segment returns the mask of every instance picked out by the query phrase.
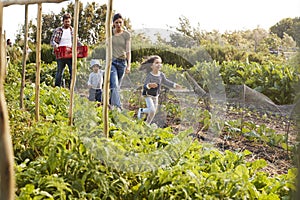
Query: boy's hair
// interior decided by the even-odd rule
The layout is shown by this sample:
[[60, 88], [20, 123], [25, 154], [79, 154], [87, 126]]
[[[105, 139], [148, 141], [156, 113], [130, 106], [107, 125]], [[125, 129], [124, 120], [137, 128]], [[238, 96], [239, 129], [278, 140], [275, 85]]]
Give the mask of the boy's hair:
[[141, 65], [139, 69], [142, 71], [151, 72], [152, 69], [150, 68], [154, 62], [155, 60], [160, 59], [161, 59], [161, 57], [157, 55], [151, 55], [153, 56], [149, 56], [145, 61], [141, 63]]
[[62, 20], [63, 18], [63, 21], [67, 19], [72, 19], [72, 18], [70, 13], [66, 13], [64, 14]]

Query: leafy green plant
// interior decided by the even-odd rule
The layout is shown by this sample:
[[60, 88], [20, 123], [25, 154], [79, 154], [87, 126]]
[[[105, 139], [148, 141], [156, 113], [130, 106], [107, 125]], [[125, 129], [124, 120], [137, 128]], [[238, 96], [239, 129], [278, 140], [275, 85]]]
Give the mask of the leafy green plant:
[[254, 62], [249, 64], [235, 61], [230, 62], [226, 62], [222, 63], [220, 70], [224, 83], [230, 85], [242, 85], [244, 84], [253, 89], [264, 94], [272, 100], [277, 104], [291, 104], [294, 100], [295, 91], [294, 88], [299, 79], [299, 76], [295, 68], [287, 64], [274, 64], [270, 62], [262, 64], [259, 64]]
[[[191, 137], [192, 129], [188, 129], [174, 134], [171, 127], [161, 128], [156, 128], [146, 125], [142, 120], [136, 120], [134, 111], [123, 111], [119, 113], [113, 110], [109, 112], [110, 134], [108, 138], [103, 135], [102, 108], [84, 98], [76, 95], [74, 109], [74, 126], [68, 126], [69, 91], [63, 88], [54, 88], [42, 83], [40, 95], [41, 117], [39, 122], [34, 121], [34, 84], [27, 84], [25, 90], [25, 110], [20, 110], [18, 106], [18, 93], [20, 85], [16, 81], [12, 83], [13, 77], [9, 77], [10, 82], [6, 86], [5, 90], [9, 109], [10, 123], [15, 158], [16, 184], [16, 199], [180, 199], [288, 199], [291, 192], [295, 191], [296, 169], [291, 168], [286, 174], [272, 176], [263, 170], [267, 163], [261, 159], [250, 161], [246, 158], [252, 154], [248, 151], [220, 151], [211, 144], [200, 142]], [[229, 121], [225, 127], [230, 132], [245, 134], [250, 131], [255, 131], [260, 138], [267, 136], [271, 138], [274, 133], [271, 129], [251, 123], [244, 123], [242, 130], [239, 123]], [[196, 113], [197, 118], [205, 127], [209, 126], [210, 112], [206, 111], [202, 113]], [[176, 104], [167, 108], [173, 114], [185, 114], [189, 109], [176, 113]], [[278, 139], [274, 138], [275, 145]]]

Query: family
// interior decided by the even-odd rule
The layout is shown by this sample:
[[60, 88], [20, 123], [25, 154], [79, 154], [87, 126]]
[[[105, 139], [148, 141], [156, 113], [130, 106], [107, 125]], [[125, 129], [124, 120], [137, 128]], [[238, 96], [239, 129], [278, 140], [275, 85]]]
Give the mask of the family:
[[[120, 111], [122, 110], [122, 106], [120, 98], [120, 87], [125, 73], [130, 73], [131, 65], [131, 33], [123, 28], [124, 26], [124, 20], [121, 14], [119, 12], [113, 16], [112, 45], [112, 58], [110, 80], [110, 106]], [[145, 99], [147, 107], [138, 109], [137, 116], [140, 120], [145, 113], [147, 116], [146, 123], [151, 124], [158, 107], [158, 99], [162, 85], [178, 89], [182, 87], [166, 78], [165, 74], [160, 71], [162, 66], [162, 60], [160, 56], [156, 55], [151, 55], [141, 65], [140, 69], [148, 73], [144, 82], [142, 94]], [[90, 62], [90, 67], [92, 71], [89, 75], [87, 83], [89, 90], [89, 100], [100, 102], [102, 101], [102, 88], [104, 76], [104, 72], [101, 68], [100, 62], [96, 59], [92, 59]], [[72, 47], [73, 34], [73, 30], [71, 26], [71, 14], [64, 14], [62, 19], [63, 21], [63, 26], [55, 29], [50, 42], [53, 47], [57, 49], [60, 46], [65, 46]], [[62, 59], [57, 59], [57, 70], [55, 80], [55, 86], [62, 86], [62, 78], [65, 66], [66, 64], [69, 68], [70, 78], [72, 73], [72, 58], [64, 58]], [[77, 45], [82, 46], [78, 39]]]

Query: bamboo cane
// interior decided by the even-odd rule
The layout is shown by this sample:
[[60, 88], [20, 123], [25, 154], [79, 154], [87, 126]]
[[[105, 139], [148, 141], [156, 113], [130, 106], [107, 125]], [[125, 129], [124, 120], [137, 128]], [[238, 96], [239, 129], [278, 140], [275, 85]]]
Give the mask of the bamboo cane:
[[79, 1], [77, 0], [75, 0], [74, 13], [74, 21], [73, 32], [72, 57], [72, 76], [70, 88], [70, 98], [69, 117], [69, 125], [72, 126], [73, 124], [73, 118], [74, 92], [75, 85], [76, 81], [77, 65], [77, 40], [78, 28], [79, 10]]
[[112, 21], [112, 10], [113, 0], [108, 0], [107, 11], [105, 27], [106, 33], [106, 65], [104, 81], [103, 104], [103, 116], [104, 130], [103, 130], [106, 137], [110, 136], [109, 135], [109, 126], [108, 119], [109, 121], [108, 114], [109, 94], [110, 80], [111, 65], [112, 59], [112, 29], [111, 25]]
[[[37, 24], [37, 32], [36, 51], [36, 81], [35, 86], [36, 84], [35, 91], [35, 117], [36, 121], [39, 121], [39, 104], [40, 84], [40, 80], [41, 62], [41, 41], [42, 23], [42, 5], [40, 2], [38, 5]], [[27, 47], [24, 47], [26, 50], [27, 52]]]
[[[26, 65], [27, 55], [28, 53], [26, 48], [23, 49], [22, 67], [22, 76], [20, 92], [20, 108], [23, 109], [24, 109], [24, 95], [25, 81]], [[27, 47], [28, 43], [28, 5], [25, 5], [25, 22], [24, 39], [24, 47]]]
[[0, 62], [1, 66], [0, 71], [0, 200], [14, 200], [15, 185], [13, 163], [14, 163], [13, 156], [13, 151], [10, 133], [9, 127], [8, 112], [6, 103], [4, 90], [5, 72], [6, 58], [4, 45], [5, 43], [3, 34], [3, 5], [1, 1], [0, 4], [0, 58]]

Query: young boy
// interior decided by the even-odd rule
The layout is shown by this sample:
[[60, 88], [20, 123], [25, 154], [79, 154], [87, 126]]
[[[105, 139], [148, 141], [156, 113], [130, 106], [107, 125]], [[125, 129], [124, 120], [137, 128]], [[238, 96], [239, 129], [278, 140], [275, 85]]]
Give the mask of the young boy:
[[100, 64], [99, 60], [93, 59], [92, 59], [90, 63], [90, 67], [92, 70], [92, 71], [89, 76], [88, 82], [89, 94], [89, 100], [92, 101], [102, 102], [102, 88], [103, 82], [104, 70], [100, 70], [101, 65]]

